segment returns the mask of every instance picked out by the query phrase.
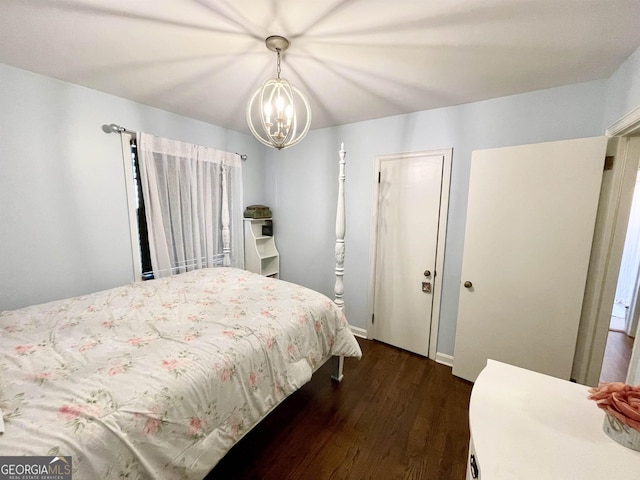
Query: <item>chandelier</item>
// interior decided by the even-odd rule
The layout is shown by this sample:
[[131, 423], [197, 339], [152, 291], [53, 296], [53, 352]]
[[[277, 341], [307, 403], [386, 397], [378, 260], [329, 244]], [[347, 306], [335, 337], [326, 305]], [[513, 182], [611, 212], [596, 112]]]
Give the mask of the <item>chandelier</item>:
[[271, 36], [265, 39], [266, 47], [277, 54], [277, 77], [269, 79], [253, 94], [247, 105], [246, 114], [248, 125], [252, 133], [261, 143], [279, 150], [296, 144], [302, 140], [308, 132], [311, 121], [311, 111], [308, 101], [302, 93], [285, 79], [280, 77], [281, 69], [280, 65], [281, 53], [288, 49], [290, 42], [282, 36]]

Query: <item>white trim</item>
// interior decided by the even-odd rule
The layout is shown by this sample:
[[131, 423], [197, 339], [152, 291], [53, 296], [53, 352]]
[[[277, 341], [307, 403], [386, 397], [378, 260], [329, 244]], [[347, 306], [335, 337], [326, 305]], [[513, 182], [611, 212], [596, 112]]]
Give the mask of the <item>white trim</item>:
[[367, 330], [368, 338], [373, 338], [373, 325], [372, 321], [374, 310], [374, 300], [376, 272], [376, 266], [378, 206], [379, 185], [378, 178], [382, 161], [394, 159], [398, 160], [412, 158], [428, 156], [443, 156], [443, 161], [441, 195], [439, 225], [436, 252], [436, 267], [435, 272], [439, 281], [434, 279], [432, 312], [429, 341], [428, 358], [435, 359], [437, 354], [437, 343], [439, 327], [440, 309], [442, 286], [444, 275], [444, 259], [446, 239], [453, 148], [434, 150], [382, 155], [377, 154], [373, 172], [372, 215], [371, 219], [369, 261], [371, 269], [368, 292], [368, 321]]
[[625, 136], [630, 135], [640, 130], [640, 106], [638, 106], [613, 124], [607, 129], [605, 134], [609, 137], [616, 136]]
[[451, 355], [446, 354], [439, 352], [437, 352], [435, 357], [435, 361], [440, 364], [445, 365], [449, 367], [453, 367], [453, 363], [454, 357]]
[[140, 253], [139, 233], [136, 206], [136, 193], [134, 187], [134, 178], [132, 166], [131, 151], [130, 143], [135, 134], [130, 134], [123, 131], [120, 135], [121, 143], [123, 166], [123, 170], [126, 192], [129, 217], [129, 224], [131, 247], [133, 276], [134, 282], [138, 282], [142, 281], [142, 269]]
[[354, 336], [359, 337], [365, 339], [367, 339], [367, 330], [359, 327], [351, 326], [350, 327], [351, 331]]

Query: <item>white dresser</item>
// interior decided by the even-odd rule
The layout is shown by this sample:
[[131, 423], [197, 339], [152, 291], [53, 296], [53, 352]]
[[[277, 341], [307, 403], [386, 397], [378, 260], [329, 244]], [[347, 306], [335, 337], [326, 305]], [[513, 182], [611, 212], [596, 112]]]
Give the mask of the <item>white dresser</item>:
[[604, 413], [597, 408], [595, 402], [587, 399], [588, 387], [544, 375], [495, 361], [490, 360], [473, 387], [469, 411], [471, 438], [466, 479], [497, 480], [589, 480], [593, 479], [640, 480], [640, 453], [617, 444], [602, 431]]

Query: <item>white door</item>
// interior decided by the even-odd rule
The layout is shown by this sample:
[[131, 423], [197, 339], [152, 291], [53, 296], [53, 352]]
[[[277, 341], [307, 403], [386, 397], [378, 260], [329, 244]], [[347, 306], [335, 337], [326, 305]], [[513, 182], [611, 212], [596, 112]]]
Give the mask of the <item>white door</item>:
[[565, 379], [570, 377], [589, 261], [606, 148], [606, 137], [589, 138], [472, 152], [471, 170], [453, 371], [455, 375], [474, 381], [489, 358]]
[[[434, 301], [439, 302], [440, 278], [437, 274], [439, 256], [438, 243], [443, 247], [444, 243], [440, 230], [445, 230], [448, 182], [451, 154], [450, 150], [442, 154], [428, 153], [378, 157], [377, 222], [375, 249], [375, 271], [373, 279], [373, 337], [378, 340], [429, 357], [430, 337]], [[431, 344], [435, 355], [435, 340]], [[443, 195], [443, 183], [447, 186]]]

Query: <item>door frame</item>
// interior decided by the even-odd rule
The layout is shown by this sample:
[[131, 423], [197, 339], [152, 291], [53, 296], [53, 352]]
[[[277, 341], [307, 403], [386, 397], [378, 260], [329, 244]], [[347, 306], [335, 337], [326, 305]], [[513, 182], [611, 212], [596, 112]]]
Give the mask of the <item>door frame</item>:
[[[633, 291], [628, 310], [625, 316], [625, 326], [624, 330], [627, 336], [637, 336], [636, 332], [638, 328], [638, 318], [640, 315], [640, 262], [636, 267]], [[638, 185], [638, 179], [636, 179], [636, 183], [634, 187], [634, 197], [636, 194], [636, 189], [640, 189], [640, 185]], [[640, 175], [640, 171], [636, 171], [638, 175]], [[625, 238], [625, 248], [626, 246], [626, 236]]]
[[436, 264], [434, 280], [432, 309], [429, 340], [428, 358], [436, 360], [440, 312], [445, 249], [448, 213], [453, 148], [447, 149], [429, 150], [392, 154], [376, 155], [373, 172], [372, 215], [371, 220], [369, 260], [371, 271], [369, 280], [367, 338], [373, 339], [373, 317], [375, 301], [376, 259], [377, 248], [379, 201], [379, 190], [378, 175], [380, 171], [381, 162], [390, 160], [399, 161], [428, 156], [443, 156], [441, 191], [440, 189], [440, 209], [436, 253]]
[[[611, 177], [608, 182], [603, 182], [591, 256], [572, 374], [572, 378], [579, 383], [587, 385], [597, 385], [600, 376], [617, 281], [628, 222], [640, 151], [640, 107], [637, 107], [607, 129], [605, 135], [611, 138], [606, 155], [616, 155]], [[640, 342], [635, 341], [631, 361], [638, 360], [640, 356]]]

